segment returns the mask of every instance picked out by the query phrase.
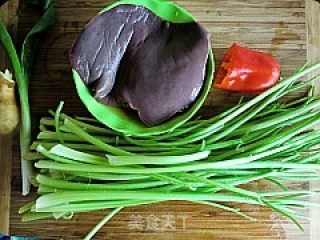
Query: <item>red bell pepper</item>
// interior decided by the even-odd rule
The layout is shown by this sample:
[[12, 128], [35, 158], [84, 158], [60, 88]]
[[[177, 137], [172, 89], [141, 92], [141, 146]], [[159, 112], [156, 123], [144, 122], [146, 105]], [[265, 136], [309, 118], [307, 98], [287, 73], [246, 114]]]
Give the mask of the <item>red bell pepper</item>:
[[273, 58], [267, 54], [242, 47], [237, 44], [233, 44], [229, 50], [225, 54], [221, 65], [216, 76], [214, 86], [217, 88], [234, 91], [253, 93], [261, 93], [276, 84], [280, 77], [280, 67], [278, 62]]

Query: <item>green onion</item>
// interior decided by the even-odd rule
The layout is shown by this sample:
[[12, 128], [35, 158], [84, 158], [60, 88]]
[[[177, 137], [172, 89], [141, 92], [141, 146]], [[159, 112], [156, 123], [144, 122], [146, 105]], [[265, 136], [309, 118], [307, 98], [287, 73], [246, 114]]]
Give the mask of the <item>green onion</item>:
[[25, 156], [28, 154], [31, 141], [31, 119], [28, 92], [28, 87], [31, 69], [39, 38], [36, 37], [49, 28], [55, 21], [55, 14], [51, 0], [46, 0], [43, 7], [44, 13], [36, 24], [32, 28], [23, 41], [20, 61], [17, 53], [10, 36], [0, 18], [0, 40], [7, 51], [9, 57], [13, 67], [18, 88], [20, 103], [21, 118], [20, 137], [21, 171], [22, 169], [22, 194], [25, 195], [29, 194], [31, 181], [33, 175], [33, 171], [31, 163], [25, 160]]

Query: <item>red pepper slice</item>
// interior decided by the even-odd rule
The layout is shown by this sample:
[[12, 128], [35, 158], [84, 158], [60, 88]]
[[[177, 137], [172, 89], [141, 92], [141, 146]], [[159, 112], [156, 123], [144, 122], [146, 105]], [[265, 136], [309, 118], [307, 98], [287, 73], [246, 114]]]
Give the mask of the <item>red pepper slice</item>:
[[280, 76], [280, 65], [274, 58], [264, 53], [248, 49], [234, 43], [231, 47], [225, 54], [221, 65], [216, 76], [214, 86], [221, 89], [235, 91], [253, 93], [261, 93], [276, 84]]

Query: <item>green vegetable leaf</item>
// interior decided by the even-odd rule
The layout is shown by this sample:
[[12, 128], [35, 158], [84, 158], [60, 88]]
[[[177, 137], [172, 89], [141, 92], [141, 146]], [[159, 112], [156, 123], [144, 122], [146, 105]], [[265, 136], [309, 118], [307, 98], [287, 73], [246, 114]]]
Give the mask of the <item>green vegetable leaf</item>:
[[38, 21], [27, 35], [23, 43], [22, 48], [21, 57], [21, 61], [23, 73], [28, 81], [28, 79], [30, 75], [31, 68], [33, 64], [36, 48], [40, 39], [37, 37], [51, 26], [53, 25], [56, 19], [55, 11], [51, 2], [51, 0], [46, 0], [48, 1], [44, 1], [44, 5], [45, 11], [41, 18]]

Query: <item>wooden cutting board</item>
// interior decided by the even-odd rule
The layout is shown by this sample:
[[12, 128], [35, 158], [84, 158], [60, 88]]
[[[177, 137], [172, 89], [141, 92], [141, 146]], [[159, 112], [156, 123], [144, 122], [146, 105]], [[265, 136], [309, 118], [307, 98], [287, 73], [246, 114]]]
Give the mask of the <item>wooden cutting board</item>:
[[[319, 32], [320, 20], [320, 6], [313, 0], [273, 0], [269, 1], [253, 0], [176, 0], [175, 2], [193, 13], [211, 34], [212, 44], [215, 50], [215, 57], [218, 65], [227, 48], [235, 41], [248, 47], [269, 53], [278, 59], [282, 67], [283, 76], [290, 74], [295, 68], [304, 64], [307, 60], [314, 61], [320, 56], [319, 50], [320, 46]], [[250, 239], [255, 240], [294, 239], [299, 240], [320, 239], [317, 223], [320, 221], [319, 210], [311, 209], [311, 221], [302, 222], [305, 227], [305, 233], [300, 232], [293, 225], [268, 209], [256, 206], [238, 205], [245, 212], [259, 220], [255, 222], [250, 222], [230, 213], [206, 206], [192, 204], [185, 202], [168, 202], [166, 203], [125, 209], [111, 220], [98, 234], [95, 239], [218, 239]], [[68, 54], [71, 44], [87, 21], [91, 19], [103, 7], [113, 1], [107, 0], [53, 0], [58, 16], [58, 21], [54, 28], [45, 36], [44, 40], [39, 46], [39, 51], [34, 68], [34, 75], [30, 88], [30, 92], [34, 130], [36, 135], [39, 117], [46, 115], [49, 108], [55, 108], [60, 100], [64, 100], [66, 104], [64, 111], [71, 114], [87, 114], [75, 93], [68, 63]], [[19, 148], [17, 139], [13, 139], [12, 153], [13, 163], [11, 182], [10, 234], [18, 236], [36, 236], [46, 239], [81, 239], [108, 211], [103, 211], [96, 213], [76, 215], [73, 220], [43, 221], [28, 223], [22, 223], [17, 212], [19, 207], [35, 198], [35, 193], [27, 197], [22, 197], [20, 192], [21, 188], [19, 154]], [[235, 103], [240, 95], [213, 90], [205, 103], [206, 112], [213, 114]], [[18, 25], [18, 43], [35, 20], [32, 15], [20, 15]], [[267, 187], [260, 183], [250, 186], [256, 189]], [[0, 219], [3, 219], [4, 210], [0, 210]], [[311, 187], [317, 188], [319, 183], [314, 183]], [[0, 151], [2, 153], [5, 145], [1, 145]], [[4, 192], [5, 197], [10, 195]]]

